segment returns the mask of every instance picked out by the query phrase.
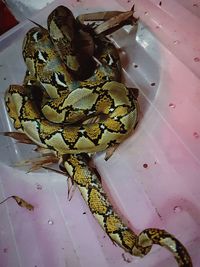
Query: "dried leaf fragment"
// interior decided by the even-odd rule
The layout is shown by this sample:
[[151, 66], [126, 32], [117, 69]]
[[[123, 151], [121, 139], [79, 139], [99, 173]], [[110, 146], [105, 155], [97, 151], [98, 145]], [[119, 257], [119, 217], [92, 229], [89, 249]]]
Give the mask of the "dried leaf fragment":
[[105, 35], [110, 34], [115, 31], [126, 25], [132, 25], [136, 24], [137, 20], [137, 19], [133, 17], [133, 11], [131, 10], [132, 11], [123, 12], [113, 17], [112, 17], [106, 21], [102, 23], [95, 28], [95, 33], [99, 35], [100, 34], [101, 34]]
[[56, 163], [57, 164], [59, 160], [54, 154], [48, 154], [50, 155], [46, 155], [36, 158], [23, 161], [21, 161], [15, 164], [15, 166], [19, 167], [22, 166], [28, 166], [30, 165], [28, 172], [32, 172], [44, 167], [44, 166], [49, 165]]
[[12, 138], [16, 140], [20, 143], [29, 144], [34, 144], [32, 140], [29, 137], [28, 138], [26, 134], [18, 132], [2, 132], [1, 134], [5, 136], [11, 137]]
[[76, 189], [76, 185], [71, 177], [68, 177], [67, 181], [68, 187], [68, 200], [70, 201], [72, 198], [74, 194]]
[[84, 23], [84, 21], [105, 21], [113, 17], [114, 16], [116, 16], [122, 13], [121, 11], [101, 11], [103, 12], [99, 12], [89, 13], [81, 14], [76, 18], [79, 22]]
[[2, 204], [8, 200], [12, 198], [12, 200], [13, 198], [16, 202], [20, 207], [28, 209], [30, 211], [34, 210], [34, 206], [23, 199], [17, 196], [10, 196], [8, 197], [2, 201], [1, 200], [0, 204]]
[[77, 20], [81, 23], [83, 23], [87, 21], [94, 22], [92, 21], [100, 22], [98, 21], [103, 21], [103, 23], [99, 24], [94, 30], [97, 35], [99, 35], [104, 36], [110, 34], [119, 29], [125, 25], [136, 25], [138, 19], [133, 16], [134, 12], [134, 5], [131, 10], [126, 12], [120, 11], [111, 11], [99, 12], [84, 14], [78, 15]]

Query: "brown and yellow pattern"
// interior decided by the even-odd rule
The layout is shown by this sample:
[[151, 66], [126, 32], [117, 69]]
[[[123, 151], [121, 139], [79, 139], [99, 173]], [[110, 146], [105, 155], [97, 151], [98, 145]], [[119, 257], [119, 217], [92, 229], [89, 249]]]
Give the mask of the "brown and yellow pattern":
[[[5, 101], [8, 113], [12, 120], [16, 129], [22, 131], [35, 143], [42, 147], [48, 148], [54, 151], [61, 157], [63, 166], [76, 184], [94, 216], [110, 238], [130, 254], [137, 256], [144, 256], [150, 251], [153, 244], [157, 244], [166, 248], [171, 251], [180, 267], [192, 267], [192, 262], [186, 249], [175, 237], [164, 230], [156, 229], [146, 229], [138, 235], [124, 224], [110, 203], [94, 170], [90, 168], [86, 158], [86, 153], [93, 153], [105, 150], [113, 145], [118, 144], [128, 137], [135, 127], [138, 121], [138, 106], [136, 94], [121, 83], [121, 67], [118, 53], [115, 47], [108, 39], [95, 35], [91, 26], [89, 31], [94, 44], [94, 55], [81, 53], [77, 45], [82, 39], [82, 33], [89, 28], [76, 21], [71, 11], [63, 6], [59, 6], [48, 16], [48, 30], [40, 26], [32, 28], [26, 35], [23, 45], [23, 57], [28, 69], [23, 85], [11, 85], [5, 95]], [[92, 74], [88, 76], [87, 69], [88, 63], [95, 66]], [[95, 65], [92, 55], [100, 62], [100, 66]], [[39, 87], [40, 97], [36, 97], [35, 93]], [[97, 119], [91, 121], [92, 116]]]

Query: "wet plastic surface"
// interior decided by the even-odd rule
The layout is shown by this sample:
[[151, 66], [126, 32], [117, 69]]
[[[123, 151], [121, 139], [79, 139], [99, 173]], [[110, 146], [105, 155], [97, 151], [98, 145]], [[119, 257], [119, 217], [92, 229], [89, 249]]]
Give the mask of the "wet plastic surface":
[[[136, 132], [118, 148], [109, 161], [105, 162], [103, 153], [96, 156], [95, 162], [101, 174], [103, 184], [114, 204], [131, 227], [138, 232], [148, 227], [157, 227], [164, 228], [172, 233], [184, 243], [190, 252], [195, 267], [200, 266], [200, 119], [200, 80], [200, 62], [199, 15], [186, 1], [180, 5], [180, 1], [145, 1], [134, 1], [136, 13], [141, 19], [137, 30], [127, 26], [111, 36], [120, 49], [125, 84], [140, 88], [141, 118]], [[30, 212], [17, 206], [15, 202], [11, 200], [0, 206], [0, 266], [5, 267], [45, 267], [114, 266], [119, 267], [131, 266], [138, 267], [177, 266], [172, 255], [162, 248], [155, 246], [150, 254], [142, 259], [130, 256], [120, 248], [113, 245], [92, 216], [78, 191], [76, 191], [71, 201], [67, 201], [67, 178], [51, 172], [41, 171], [34, 173], [28, 173], [23, 169], [13, 167], [14, 163], [36, 156], [31, 146], [18, 144], [7, 137], [0, 136], [0, 200], [11, 195], [18, 195], [34, 205], [34, 211]], [[13, 129], [5, 110], [3, 97], [8, 84], [21, 83], [26, 69], [21, 54], [21, 45], [25, 32], [34, 25], [25, 21], [0, 38], [0, 75], [1, 93], [0, 131], [9, 131]], [[67, 5], [75, 14], [103, 10], [129, 9], [132, 5], [132, 1], [96, 1], [57, 1], [32, 18], [39, 23], [44, 23], [51, 10], [61, 3]], [[182, 16], [178, 15], [177, 10], [182, 11]]]

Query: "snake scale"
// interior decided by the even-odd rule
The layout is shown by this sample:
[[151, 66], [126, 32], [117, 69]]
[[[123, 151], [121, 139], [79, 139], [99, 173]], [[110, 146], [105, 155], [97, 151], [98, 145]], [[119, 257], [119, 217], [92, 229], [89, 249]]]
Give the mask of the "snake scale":
[[[27, 70], [23, 85], [10, 85], [5, 95], [5, 101], [8, 113], [13, 122], [15, 129], [23, 132], [36, 144], [54, 151], [61, 160], [63, 166], [76, 184], [94, 216], [109, 237], [126, 251], [135, 256], [145, 256], [151, 249], [153, 244], [157, 244], [166, 248], [171, 251], [180, 267], [192, 267], [192, 261], [186, 249], [175, 237], [164, 230], [150, 228], [143, 231], [138, 235], [124, 224], [111, 205], [93, 168], [88, 164], [87, 153], [94, 153], [118, 145], [132, 133], [138, 121], [138, 106], [137, 97], [132, 90], [121, 83], [121, 68], [119, 55], [114, 45], [106, 38], [93, 35], [92, 44], [92, 53], [83, 50], [78, 44], [82, 44], [86, 41], [85, 37], [88, 33], [85, 27], [76, 20], [70, 10], [63, 6], [59, 6], [49, 15], [47, 23], [48, 29], [38, 26], [31, 29], [27, 32], [23, 44], [23, 55]], [[93, 54], [100, 64], [96, 66], [92, 56]], [[89, 70], [89, 66], [95, 66], [93, 70]]]

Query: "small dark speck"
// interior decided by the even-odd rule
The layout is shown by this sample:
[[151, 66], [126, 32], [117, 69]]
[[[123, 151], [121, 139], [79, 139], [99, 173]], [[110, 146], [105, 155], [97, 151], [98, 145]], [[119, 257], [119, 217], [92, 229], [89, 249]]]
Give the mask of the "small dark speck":
[[136, 64], [135, 63], [134, 68], [138, 68], [138, 65]]
[[7, 247], [6, 249], [5, 247], [3, 250], [4, 253], [7, 253], [8, 251]]
[[160, 7], [162, 5], [162, 1], [160, 1], [159, 4]]
[[194, 59], [195, 62], [200, 62], [200, 58], [196, 57]]
[[196, 132], [195, 133], [194, 131], [193, 136], [197, 139], [200, 137], [198, 133]]
[[6, 80], [6, 77], [2, 78], [5, 80]]
[[149, 85], [154, 86], [157, 84], [154, 82], [153, 82]]
[[192, 5], [194, 6], [192, 7], [198, 7], [198, 4], [196, 3]]
[[105, 239], [106, 237], [104, 234], [103, 238]]
[[148, 164], [146, 163], [144, 163], [143, 166], [143, 168], [148, 168]]
[[85, 213], [87, 212], [83, 212], [83, 215], [87, 214]]
[[127, 1], [128, 3], [132, 1], [130, 0]]
[[148, 12], [146, 11], [145, 10], [144, 15], [148, 15]]

